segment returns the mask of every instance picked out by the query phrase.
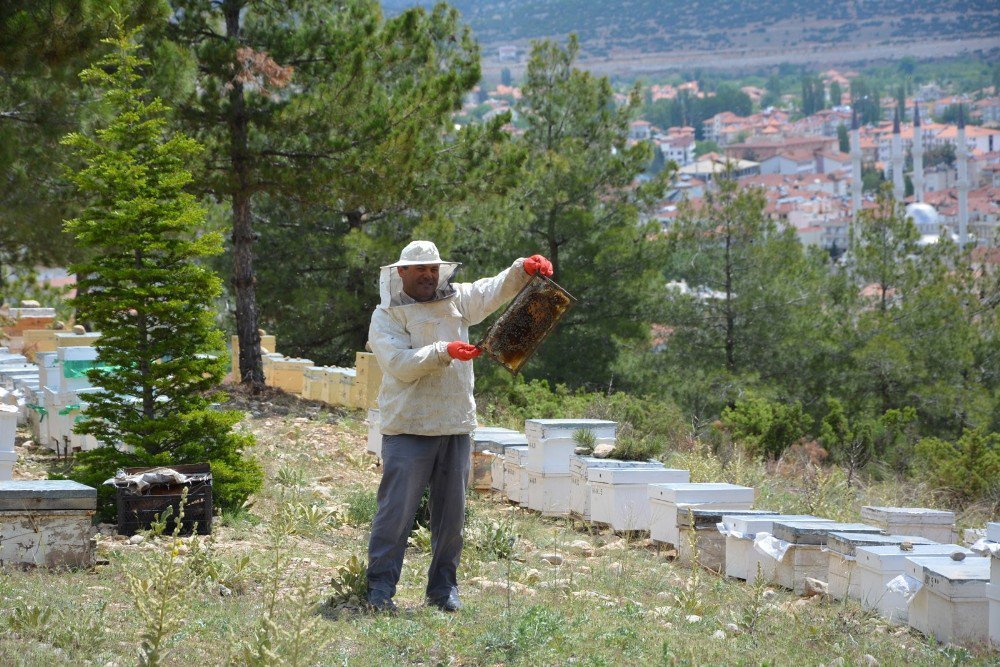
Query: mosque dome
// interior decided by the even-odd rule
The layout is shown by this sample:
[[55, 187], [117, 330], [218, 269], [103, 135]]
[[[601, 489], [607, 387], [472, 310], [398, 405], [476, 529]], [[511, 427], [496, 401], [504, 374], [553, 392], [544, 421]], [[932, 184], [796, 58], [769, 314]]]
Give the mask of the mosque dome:
[[905, 210], [905, 216], [913, 220], [914, 224], [920, 228], [924, 228], [938, 225], [939, 221], [939, 216], [934, 207], [926, 203], [912, 203], [907, 206]]

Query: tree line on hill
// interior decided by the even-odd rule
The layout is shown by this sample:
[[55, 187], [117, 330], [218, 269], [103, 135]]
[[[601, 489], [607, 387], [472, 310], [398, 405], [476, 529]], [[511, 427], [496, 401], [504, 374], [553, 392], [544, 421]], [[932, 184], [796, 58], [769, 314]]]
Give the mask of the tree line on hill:
[[[39, 225], [48, 244], [24, 235], [0, 259], [5, 264], [76, 260], [87, 274], [121, 277], [122, 267], [101, 264], [100, 256], [122, 244], [112, 235], [81, 239], [81, 223], [70, 225], [80, 244], [61, 235], [62, 221], [114, 219], [117, 191], [102, 178], [87, 178], [103, 140], [134, 156], [164, 136], [191, 137], [203, 147], [176, 152], [192, 176], [164, 175], [156, 202], [189, 196], [202, 213], [176, 213], [186, 224], [155, 232], [168, 237], [220, 233], [228, 239], [225, 255], [213, 264], [228, 285], [223, 297], [241, 341], [240, 379], [252, 387], [263, 384], [254, 342], [260, 325], [276, 334], [283, 352], [325, 363], [348, 364], [364, 345], [380, 266], [391, 263], [408, 239], [433, 238], [444, 253], [464, 263], [463, 281], [504, 269], [514, 258], [540, 252], [553, 259], [556, 279], [580, 301], [528, 365], [525, 378], [574, 391], [629, 392], [701, 429], [719, 419], [756, 454], [774, 457], [803, 437], [821, 438], [840, 460], [857, 469], [877, 458], [903, 473], [934, 460], [960, 482], [974, 469], [982, 484], [958, 491], [980, 498], [1000, 482], [1000, 354], [997, 274], [949, 244], [919, 248], [913, 226], [887, 197], [861, 223], [850, 265], [832, 264], [828, 254], [808, 251], [765, 215], [762, 195], [725, 180], [703, 208], [685, 208], [672, 233], [664, 234], [650, 216], [675, 171], [669, 167], [652, 179], [638, 179], [651, 160], [650, 147], [626, 139], [642, 105], [638, 87], [618, 106], [610, 81], [577, 68], [579, 42], [538, 42], [532, 49], [518, 110], [527, 129], [517, 137], [502, 131], [510, 117], [456, 129], [451, 117], [479, 79], [479, 48], [455, 11], [412, 9], [387, 19], [374, 1], [300, 2], [295, 7], [259, 1], [124, 3], [117, 8], [49, 0], [43, 12], [28, 2], [2, 19], [0, 121], [1, 145], [18, 147], [0, 155], [0, 169], [14, 188], [6, 196], [18, 207], [1, 213], [0, 230]], [[133, 153], [122, 142], [121, 114], [135, 113], [75, 74], [107, 52], [100, 40], [118, 25], [136, 28], [137, 74], [150, 92], [132, 91], [134, 105], [159, 97], [164, 129], [139, 137]], [[125, 326], [142, 342], [154, 339], [122, 313], [161, 312], [156, 290], [140, 294], [149, 301], [100, 305], [106, 282], [79, 303], [102, 328]], [[142, 406], [147, 419], [156, 418], [162, 379], [145, 363], [115, 393], [150, 391]], [[213, 306], [214, 287], [185, 272], [165, 302], [188, 299], [202, 310]], [[196, 339], [176, 354], [202, 352], [214, 339], [185, 308], [162, 316], [179, 318]], [[184, 450], [158, 427], [138, 426], [154, 460]], [[484, 359], [476, 361], [484, 391], [513, 391], [517, 384]], [[190, 366], [178, 395], [202, 389], [193, 377], [220, 369]], [[183, 252], [191, 266], [203, 268], [211, 249], [201, 245]], [[128, 204], [138, 223], [150, 224], [144, 205]], [[57, 139], [71, 130], [88, 139], [62, 144]], [[151, 151], [149, 169], [164, 167], [161, 153]], [[692, 289], [668, 290], [667, 282], [682, 280]], [[205, 406], [195, 402], [186, 408], [196, 420]], [[229, 442], [219, 423], [215, 442]]]

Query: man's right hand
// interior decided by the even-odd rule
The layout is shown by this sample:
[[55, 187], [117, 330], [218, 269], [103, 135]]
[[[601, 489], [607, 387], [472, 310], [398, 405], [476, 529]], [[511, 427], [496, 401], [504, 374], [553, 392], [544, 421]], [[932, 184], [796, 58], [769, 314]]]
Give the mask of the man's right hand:
[[462, 361], [469, 361], [479, 356], [481, 352], [480, 348], [463, 341], [455, 341], [448, 344], [447, 351], [452, 358]]

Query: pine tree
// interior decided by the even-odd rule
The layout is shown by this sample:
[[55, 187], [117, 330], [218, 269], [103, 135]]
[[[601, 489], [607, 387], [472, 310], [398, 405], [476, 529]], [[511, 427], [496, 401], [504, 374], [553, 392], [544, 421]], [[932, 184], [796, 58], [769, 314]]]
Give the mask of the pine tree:
[[580, 300], [529, 365], [527, 373], [577, 385], [608, 386], [612, 381], [621, 347], [645, 344], [660, 282], [658, 260], [662, 244], [653, 235], [657, 225], [640, 217], [662, 193], [672, 170], [666, 170], [642, 186], [634, 183], [651, 159], [651, 147], [647, 142], [628, 143], [629, 122], [636, 118], [641, 100], [637, 87], [626, 105], [616, 106], [610, 82], [573, 66], [580, 47], [573, 35], [565, 48], [548, 41], [535, 44], [527, 68], [520, 111], [527, 125], [522, 145], [529, 154], [519, 177], [517, 189], [506, 201], [507, 230], [494, 226], [494, 244], [508, 250], [506, 261], [539, 251], [553, 261], [555, 281], [565, 280], [565, 287]]
[[[791, 226], [781, 229], [764, 213], [765, 198], [758, 188], [742, 188], [730, 178], [722, 177], [699, 209], [685, 207], [670, 234], [671, 252], [665, 275], [671, 281], [686, 281], [690, 291], [668, 290], [666, 296], [668, 311], [664, 324], [674, 329], [660, 361], [663, 372], [688, 381], [674, 383], [670, 391], [690, 391], [691, 395], [677, 399], [684, 404], [703, 406], [709, 418], [748, 386], [761, 380], [779, 387], [782, 398], [801, 396], [816, 373], [818, 351], [810, 342], [820, 318], [823, 268], [821, 256], [805, 253]], [[702, 384], [692, 389], [689, 383]]]
[[[299, 244], [310, 228], [338, 229], [332, 235], [339, 242], [349, 235], [365, 236], [387, 210], [400, 215], [411, 206], [413, 193], [434, 192], [424, 183], [425, 166], [438, 161], [445, 150], [461, 150], [426, 140], [429, 134], [443, 135], [440, 118], [460, 108], [462, 96], [480, 80], [479, 50], [466, 26], [460, 24], [455, 10], [442, 3], [430, 11], [418, 6], [386, 20], [375, 0], [271, 2], [263, 0], [170, 0], [174, 16], [153, 42], [158, 79], [177, 92], [176, 117], [185, 130], [205, 143], [207, 150], [197, 177], [205, 193], [228, 209], [232, 262], [231, 285], [239, 347], [240, 380], [256, 390], [263, 385], [258, 333], [262, 309], [257, 292], [260, 277], [257, 257], [262, 227], [275, 223], [297, 222], [290, 216], [304, 209], [311, 220], [297, 231]], [[384, 256], [351, 256], [347, 282], [366, 280], [372, 266]], [[294, 262], [272, 287], [279, 289], [296, 278]], [[178, 58], [159, 57], [162, 53], [178, 53]], [[345, 264], [335, 258], [336, 273]]]
[[[58, 142], [63, 135], [89, 121], [88, 116], [94, 109], [82, 104], [84, 95], [77, 75], [98, 45], [98, 40], [113, 24], [114, 4], [128, 25], [136, 25], [156, 12], [159, 4], [153, 0], [132, 0], [114, 3], [94, 3], [75, 0], [10, 0], [0, 5], [0, 184], [0, 295], [0, 301], [34, 290], [34, 266], [62, 266], [72, 259], [73, 246], [71, 237], [63, 232], [63, 221], [76, 213], [76, 203], [61, 170], [69, 151]], [[19, 290], [12, 283], [17, 281], [27, 289]]]
[[97, 346], [100, 365], [87, 373], [99, 391], [89, 396], [84, 420], [77, 425], [77, 432], [93, 435], [105, 445], [79, 455], [73, 475], [82, 481], [97, 485], [121, 466], [211, 462], [219, 505], [237, 506], [263, 483], [260, 465], [243, 457], [241, 450], [253, 440], [231, 431], [241, 414], [210, 409], [211, 392], [225, 372], [224, 345], [207, 304], [220, 290], [220, 280], [199, 262], [222, 251], [220, 235], [200, 232], [206, 213], [185, 190], [193, 180], [185, 165], [201, 149], [196, 141], [179, 134], [165, 135], [167, 107], [158, 99], [149, 100], [139, 82], [145, 62], [136, 57], [133, 36], [119, 26], [117, 37], [105, 40], [113, 50], [82, 73], [82, 80], [104, 92], [102, 102], [112, 115], [107, 125], [88, 133], [71, 133], [64, 140], [84, 165], [70, 177], [88, 202], [79, 217], [67, 222], [67, 228], [92, 258], [73, 267], [80, 278], [80, 294], [74, 302], [81, 317], [95, 323], [102, 333]]

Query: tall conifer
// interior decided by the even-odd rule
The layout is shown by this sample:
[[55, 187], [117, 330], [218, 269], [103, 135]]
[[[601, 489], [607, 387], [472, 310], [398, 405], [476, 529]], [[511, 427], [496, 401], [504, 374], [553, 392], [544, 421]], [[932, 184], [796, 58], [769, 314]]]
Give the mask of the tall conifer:
[[80, 455], [74, 477], [97, 484], [123, 465], [150, 465], [210, 461], [220, 504], [238, 504], [262, 484], [259, 465], [242, 457], [241, 450], [251, 439], [231, 432], [241, 414], [211, 410], [209, 391], [217, 385], [226, 369], [225, 359], [208, 354], [224, 349], [221, 333], [214, 328], [209, 303], [221, 290], [220, 280], [198, 262], [221, 251], [222, 241], [218, 234], [199, 234], [205, 212], [185, 190], [192, 178], [185, 165], [201, 148], [192, 138], [165, 132], [167, 107], [158, 99], [146, 100], [147, 91], [139, 85], [140, 68], [147, 64], [136, 56], [131, 34], [120, 27], [115, 38], [104, 40], [113, 50], [81, 74], [83, 80], [100, 90], [111, 117], [107, 125], [88, 134], [72, 133], [64, 139], [84, 166], [70, 177], [88, 203], [79, 217], [66, 224], [91, 259], [73, 267], [79, 277], [80, 294], [74, 302], [81, 316], [103, 332], [98, 344], [100, 366], [88, 373], [99, 391], [89, 396], [84, 420], [77, 425], [78, 432], [94, 435], [107, 445]]

